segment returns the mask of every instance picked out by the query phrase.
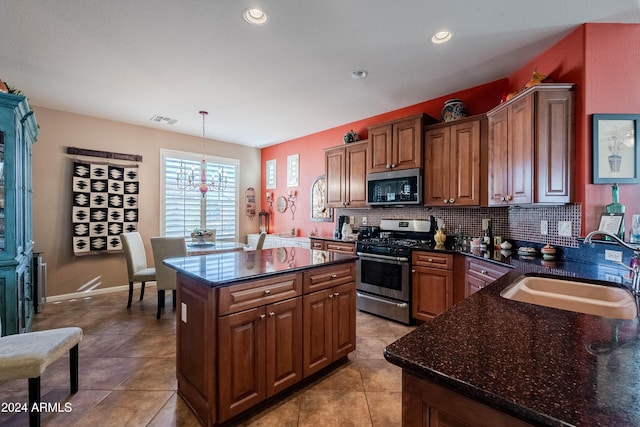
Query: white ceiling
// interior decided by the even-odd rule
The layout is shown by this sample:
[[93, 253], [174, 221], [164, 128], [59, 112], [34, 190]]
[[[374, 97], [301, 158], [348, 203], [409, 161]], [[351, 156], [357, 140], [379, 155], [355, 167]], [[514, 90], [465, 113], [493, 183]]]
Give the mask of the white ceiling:
[[[0, 78], [25, 92], [34, 105], [193, 135], [202, 135], [202, 120], [198, 110], [208, 110], [206, 137], [261, 148], [506, 77], [584, 22], [640, 22], [640, 0], [545, 0], [525, 1], [503, 0], [320, 0], [0, 0]], [[258, 28], [248, 25], [241, 16], [246, 6], [262, 6], [270, 16], [267, 24]], [[446, 26], [455, 33], [449, 44], [436, 46], [429, 42], [432, 33]], [[351, 80], [349, 71], [364, 68], [370, 73], [365, 80]], [[173, 125], [155, 123], [150, 120], [155, 114], [179, 120]]]

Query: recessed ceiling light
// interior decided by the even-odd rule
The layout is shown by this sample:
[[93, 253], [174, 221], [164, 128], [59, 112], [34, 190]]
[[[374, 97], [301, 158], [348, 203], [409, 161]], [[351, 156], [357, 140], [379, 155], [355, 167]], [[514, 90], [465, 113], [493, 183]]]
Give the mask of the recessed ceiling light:
[[243, 18], [249, 23], [253, 25], [264, 25], [267, 21], [267, 15], [265, 11], [259, 8], [250, 7], [243, 11]]
[[432, 43], [436, 44], [440, 44], [444, 43], [448, 41], [452, 38], [453, 34], [451, 31], [447, 30], [440, 30], [433, 35], [431, 39]]
[[367, 78], [368, 73], [366, 70], [362, 69], [358, 70], [354, 70], [349, 73], [349, 77], [352, 79], [364, 79], [366, 76]]

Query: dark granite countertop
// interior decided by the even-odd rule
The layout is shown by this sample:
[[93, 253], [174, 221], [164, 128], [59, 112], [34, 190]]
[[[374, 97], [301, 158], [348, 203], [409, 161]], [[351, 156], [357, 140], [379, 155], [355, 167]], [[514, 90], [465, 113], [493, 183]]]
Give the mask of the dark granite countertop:
[[[482, 403], [537, 425], [622, 426], [639, 426], [640, 421], [640, 330], [638, 319], [620, 320], [583, 314], [508, 300], [501, 297], [500, 292], [522, 274], [543, 273], [609, 281], [606, 285], [615, 286], [627, 274], [626, 270], [593, 264], [565, 261], [544, 267], [540, 259], [522, 260], [515, 256], [495, 261], [515, 268], [498, 280], [386, 347], [384, 355], [388, 361], [416, 375], [449, 388]], [[466, 253], [484, 259], [482, 254]]]
[[204, 281], [211, 287], [219, 287], [231, 285], [240, 281], [256, 279], [278, 274], [294, 272], [316, 267], [355, 261], [359, 258], [354, 255], [302, 248], [284, 247], [249, 251], [240, 251], [167, 259], [162, 263], [190, 277]]

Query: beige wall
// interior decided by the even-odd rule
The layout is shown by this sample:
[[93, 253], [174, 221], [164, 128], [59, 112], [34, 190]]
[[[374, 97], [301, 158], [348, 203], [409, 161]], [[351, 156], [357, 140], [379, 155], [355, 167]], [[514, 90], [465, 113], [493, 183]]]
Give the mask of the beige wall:
[[[75, 257], [72, 251], [71, 208], [70, 176], [73, 156], [66, 154], [66, 147], [73, 147], [142, 155], [144, 160], [140, 164], [140, 216], [139, 229], [146, 243], [148, 263], [153, 265], [149, 238], [160, 234], [160, 200], [159, 195], [160, 149], [164, 148], [199, 153], [203, 150], [201, 138], [53, 110], [33, 105], [41, 133], [33, 148], [33, 222], [35, 251], [42, 252], [48, 268], [47, 296], [63, 295], [84, 290], [124, 285], [128, 283], [125, 260], [123, 254], [98, 255]], [[241, 240], [246, 241], [246, 234], [257, 231], [257, 217], [251, 221], [245, 214], [242, 200], [246, 187], [260, 188], [260, 150], [224, 142], [208, 141], [207, 154], [240, 159], [240, 185], [240, 218], [239, 231]], [[82, 157], [83, 160], [101, 161], [97, 158]]]

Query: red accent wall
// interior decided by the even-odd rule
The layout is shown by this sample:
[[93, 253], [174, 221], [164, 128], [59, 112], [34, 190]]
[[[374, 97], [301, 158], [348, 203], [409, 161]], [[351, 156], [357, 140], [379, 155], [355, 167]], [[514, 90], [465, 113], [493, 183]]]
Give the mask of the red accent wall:
[[[554, 81], [576, 83], [576, 138], [575, 201], [583, 204], [582, 235], [598, 227], [600, 215], [611, 200], [611, 185], [592, 184], [592, 166], [591, 115], [599, 113], [640, 114], [640, 80], [637, 76], [640, 65], [640, 24], [611, 24], [589, 23], [580, 26], [552, 47], [531, 61], [509, 77], [509, 90], [516, 90], [529, 80], [532, 72], [536, 67], [540, 73], [549, 74]], [[640, 213], [640, 186], [636, 184], [620, 184], [620, 199], [627, 207], [626, 230], [630, 229], [630, 213]]]
[[[297, 228], [297, 236], [307, 236], [311, 232], [317, 230], [320, 236], [332, 236], [335, 223], [310, 222], [310, 190], [312, 182], [317, 176], [324, 175], [324, 149], [343, 144], [343, 134], [350, 130], [358, 132], [362, 140], [367, 138], [367, 127], [373, 125], [423, 112], [439, 120], [443, 103], [450, 98], [458, 98], [464, 101], [470, 115], [483, 114], [499, 104], [501, 94], [507, 90], [507, 80], [503, 79], [476, 87], [464, 90], [417, 104], [354, 122], [261, 149], [262, 167], [262, 179], [260, 196], [264, 210], [268, 209], [264, 194], [266, 190], [265, 161], [275, 159], [277, 168], [276, 182], [277, 187], [274, 191], [274, 198], [287, 195], [288, 189], [297, 191], [295, 218], [294, 220], [289, 209], [281, 214], [273, 210], [270, 220], [270, 233], [288, 232], [292, 228]], [[287, 156], [299, 153], [299, 186], [288, 188], [286, 182]]]

